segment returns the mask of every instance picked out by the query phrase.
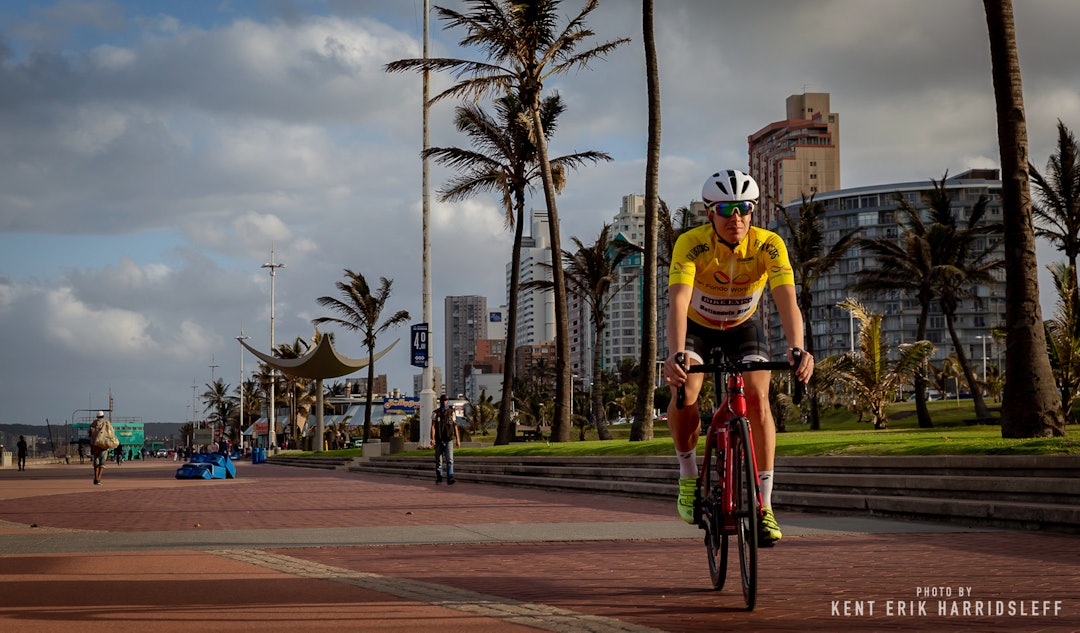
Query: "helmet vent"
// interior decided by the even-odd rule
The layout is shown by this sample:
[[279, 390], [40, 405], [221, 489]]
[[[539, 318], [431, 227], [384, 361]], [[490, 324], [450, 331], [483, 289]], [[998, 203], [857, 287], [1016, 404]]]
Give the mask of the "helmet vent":
[[[726, 172], [730, 183], [731, 191], [733, 193], [738, 191], [738, 184], [737, 173], [733, 170], [729, 170]], [[738, 192], [740, 193], [745, 192], [745, 187], [746, 183], [744, 182], [743, 192]]]

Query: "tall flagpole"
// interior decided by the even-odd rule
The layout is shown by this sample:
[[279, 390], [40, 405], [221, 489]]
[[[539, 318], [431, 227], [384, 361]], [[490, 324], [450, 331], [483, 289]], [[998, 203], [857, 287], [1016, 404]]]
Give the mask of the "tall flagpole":
[[[427, 364], [423, 367], [420, 400], [420, 433], [419, 442], [421, 446], [427, 446], [430, 438], [430, 427], [435, 397], [433, 380], [432, 353], [434, 346], [431, 332], [433, 328], [432, 295], [429, 226], [430, 203], [429, 186], [429, 160], [425, 153], [422, 159], [422, 305], [423, 317], [428, 329], [427, 345], [428, 355]], [[425, 152], [429, 147], [429, 70], [425, 67], [423, 71], [422, 106], [422, 141]], [[429, 55], [429, 0], [424, 0], [423, 7], [424, 14], [423, 25], [423, 56], [426, 60]]]

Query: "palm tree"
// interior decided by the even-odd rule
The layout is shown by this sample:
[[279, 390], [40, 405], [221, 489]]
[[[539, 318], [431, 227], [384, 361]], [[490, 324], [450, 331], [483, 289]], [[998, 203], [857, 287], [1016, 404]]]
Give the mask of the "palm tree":
[[[854, 243], [855, 237], [861, 229], [856, 228], [843, 235], [824, 253], [824, 229], [822, 219], [825, 209], [823, 204], [814, 200], [813, 194], [808, 198], [803, 194], [797, 219], [793, 219], [786, 208], [782, 208], [783, 219], [791, 236], [788, 246], [793, 264], [793, 270], [798, 291], [797, 301], [805, 328], [805, 348], [812, 356], [815, 352], [813, 329], [813, 290], [819, 279], [833, 269], [841, 260]], [[808, 391], [810, 410], [810, 430], [820, 430], [818, 399], [816, 393], [816, 381], [812, 376]]]
[[[545, 79], [586, 67], [628, 40], [624, 38], [610, 41], [581, 52], [577, 48], [595, 33], [585, 25], [586, 18], [598, 5], [598, 0], [587, 0], [582, 10], [558, 31], [560, 0], [466, 0], [469, 11], [464, 13], [441, 7], [435, 9], [448, 28], [463, 27], [467, 32], [460, 45], [479, 47], [487, 59], [483, 61], [447, 58], [426, 58], [399, 60], [385, 65], [388, 72], [410, 70], [449, 71], [461, 80], [433, 98], [434, 102], [450, 97], [474, 101], [487, 94], [513, 94], [528, 112], [540, 167], [548, 219], [552, 254], [562, 252], [554, 173], [548, 157], [547, 138], [540, 113]], [[572, 387], [569, 360], [569, 336], [565, 285], [561, 268], [556, 266], [553, 270], [554, 282], [556, 357], [556, 414], [552, 426], [552, 441], [568, 442], [571, 428], [569, 410]]]
[[1064, 124], [1059, 119], [1057, 152], [1048, 158], [1046, 178], [1029, 162], [1034, 196], [1032, 208], [1036, 236], [1047, 239], [1065, 254], [1073, 275], [1073, 285], [1077, 287], [1077, 258], [1080, 253], [1080, 144]]
[[[855, 241], [862, 252], [873, 256], [877, 267], [858, 271], [856, 283], [850, 289], [856, 293], [887, 293], [897, 297], [915, 297], [920, 307], [920, 312], [917, 324], [916, 340], [925, 340], [930, 308], [934, 296], [935, 280], [934, 264], [928, 237], [929, 231], [923, 222], [920, 214], [900, 192], [893, 196], [899, 204], [897, 211], [897, 224], [901, 226], [902, 234], [899, 240], [886, 237], [880, 238], [859, 238]], [[919, 428], [929, 428], [933, 426], [926, 403], [926, 376], [917, 370], [914, 375], [915, 402]]]
[[381, 314], [391, 294], [392, 280], [380, 277], [380, 286], [374, 294], [363, 275], [345, 268], [344, 272], [346, 281], [340, 281], [335, 284], [342, 298], [324, 296], [317, 299], [319, 305], [340, 315], [340, 317], [318, 317], [311, 322], [316, 326], [326, 323], [333, 323], [341, 326], [350, 331], [360, 331], [363, 336], [363, 343], [368, 352], [366, 400], [363, 438], [365, 443], [371, 438], [371, 419], [374, 378], [374, 357], [378, 335], [391, 327], [395, 327], [407, 321], [411, 317], [407, 311], [400, 310], [384, 321], [380, 323]]
[[[503, 389], [495, 444], [508, 444], [512, 438], [511, 415], [513, 399], [512, 389], [514, 365], [520, 277], [520, 268], [526, 196], [540, 177], [536, 146], [531, 140], [531, 128], [520, 102], [512, 95], [505, 95], [495, 101], [495, 117], [490, 116], [476, 104], [460, 105], [456, 110], [455, 124], [458, 130], [468, 136], [475, 149], [471, 151], [452, 147], [428, 148], [423, 155], [432, 157], [439, 163], [457, 169], [459, 173], [439, 190], [441, 201], [455, 201], [465, 199], [482, 191], [496, 193], [502, 198], [506, 225], [514, 230], [508, 306], [508, 319], [503, 372]], [[591, 151], [576, 153], [551, 159], [555, 188], [560, 191], [566, 183], [565, 173], [567, 168], [575, 168], [589, 161], [612, 160], [607, 153]], [[566, 108], [557, 93], [542, 100], [540, 114], [544, 121], [544, 131], [550, 136], [556, 130], [556, 119]]]
[[[607, 307], [617, 294], [635, 279], [631, 278], [620, 285], [619, 268], [623, 261], [632, 254], [641, 252], [641, 248], [627, 241], [622, 236], [610, 237], [611, 224], [604, 223], [596, 240], [592, 245], [586, 246], [576, 237], [571, 238], [577, 248], [575, 252], [563, 251], [563, 265], [568, 291], [580, 298], [589, 308], [593, 333], [592, 358], [591, 417], [600, 440], [612, 439], [604, 423], [603, 408], [603, 375], [601, 369], [601, 350], [604, 331], [607, 325], [606, 318]], [[524, 288], [551, 289], [555, 282], [542, 278], [525, 283]]]
[[211, 383], [207, 383], [202, 398], [205, 404], [204, 411], [208, 413], [207, 420], [213, 425], [222, 429], [222, 434], [230, 438], [234, 437], [232, 429], [226, 428], [238, 403], [234, 397], [228, 394], [229, 386], [221, 379], [217, 379]]
[[958, 369], [964, 376], [972, 395], [976, 418], [985, 419], [990, 416], [970, 362], [955, 329], [956, 311], [962, 298], [978, 302], [982, 299], [975, 293], [975, 285], [993, 282], [992, 273], [1002, 266], [1003, 261], [995, 256], [1002, 226], [997, 223], [983, 223], [990, 200], [985, 194], [976, 201], [964, 225], [959, 227], [943, 177], [941, 181], [933, 181], [934, 188], [930, 195], [930, 207], [933, 223], [929, 237], [935, 270], [935, 287], [957, 359]]
[[1050, 361], [1061, 397], [1062, 413], [1065, 419], [1070, 422], [1074, 420], [1072, 409], [1080, 397], [1080, 297], [1078, 297], [1075, 273], [1070, 266], [1061, 262], [1047, 266], [1052, 274], [1058, 296], [1058, 308], [1054, 318], [1046, 322], [1046, 330]]
[[1006, 300], [1006, 372], [1010, 379], [1005, 384], [1002, 408], [1002, 436], [1009, 438], [1064, 436], [1065, 424], [1048, 357], [1039, 297], [1037, 261], [1028, 172], [1028, 144], [1020, 68], [1018, 58], [1012, 0], [983, 0], [987, 20], [998, 128], [998, 138], [1002, 172], [1003, 231], [1010, 237], [1005, 246]]
[[661, 105], [658, 67], [653, 26], [653, 0], [643, 0], [642, 18], [648, 101], [648, 133], [645, 179], [645, 233], [643, 258], [642, 337], [640, 356], [641, 370], [638, 383], [639, 395], [630, 437], [631, 441], [652, 438], [653, 391], [655, 387], [658, 340], [657, 329], [657, 280], [659, 205], [658, 195], [661, 129]]
[[466, 409], [466, 419], [470, 424], [470, 428], [472, 432], [480, 435], [486, 434], [489, 423], [494, 419], [496, 412], [493, 396], [487, 395], [485, 388], [480, 393], [476, 401], [468, 401], [469, 405]]
[[891, 402], [896, 392], [933, 352], [934, 344], [924, 340], [898, 346], [898, 353], [895, 361], [889, 361], [890, 347], [882, 336], [882, 315], [870, 312], [855, 299], [849, 298], [837, 306], [849, 311], [860, 324], [857, 350], [827, 359], [822, 363], [827, 365], [826, 371], [835, 371], [835, 377], [854, 393], [856, 400], [869, 409], [876, 429], [887, 429], [886, 405]]
[[258, 418], [261, 412], [262, 407], [260, 390], [258, 381], [254, 379], [246, 379], [235, 389], [237, 399], [243, 401], [244, 415], [245, 424], [253, 424]]
[[[284, 432], [287, 440], [291, 440], [293, 448], [301, 440], [308, 416], [306, 412], [316, 400], [313, 390], [314, 383], [310, 380], [290, 375], [285, 376], [286, 389], [276, 391], [285, 401], [289, 408], [289, 423]], [[310, 345], [302, 337], [296, 337], [292, 344], [278, 344], [275, 354], [278, 358], [289, 359], [295, 359], [300, 357], [310, 349]]]

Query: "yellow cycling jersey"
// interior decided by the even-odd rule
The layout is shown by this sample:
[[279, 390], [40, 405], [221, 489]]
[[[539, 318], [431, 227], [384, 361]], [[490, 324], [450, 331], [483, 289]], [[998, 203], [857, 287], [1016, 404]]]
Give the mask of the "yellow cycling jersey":
[[710, 222], [686, 232], [679, 237], [673, 249], [668, 286], [683, 284], [693, 286], [693, 291], [687, 318], [703, 326], [716, 329], [727, 329], [746, 321], [755, 311], [767, 280], [771, 289], [785, 285], [794, 285], [794, 276], [784, 242], [776, 233], [752, 226], [743, 240], [733, 250], [719, 240]]

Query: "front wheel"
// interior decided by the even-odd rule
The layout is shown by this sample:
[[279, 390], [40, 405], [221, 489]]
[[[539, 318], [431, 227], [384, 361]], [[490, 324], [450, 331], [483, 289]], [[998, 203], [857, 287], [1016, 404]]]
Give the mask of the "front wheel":
[[735, 507], [740, 567], [744, 599], [748, 610], [753, 610], [756, 601], [758, 537], [760, 518], [756, 472], [752, 457], [751, 440], [748, 420], [744, 418], [737, 423], [738, 431], [733, 438], [733, 451], [734, 461], [733, 468]]

